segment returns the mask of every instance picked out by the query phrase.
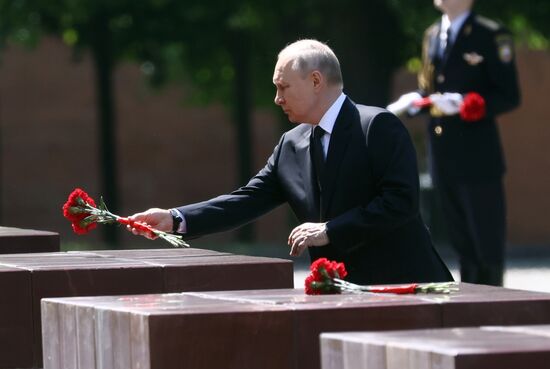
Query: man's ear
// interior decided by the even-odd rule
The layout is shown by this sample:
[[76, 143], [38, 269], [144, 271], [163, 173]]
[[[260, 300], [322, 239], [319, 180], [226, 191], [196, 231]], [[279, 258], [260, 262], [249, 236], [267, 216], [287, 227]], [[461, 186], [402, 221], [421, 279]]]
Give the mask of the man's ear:
[[323, 75], [318, 71], [316, 70], [311, 73], [311, 78], [313, 83], [313, 87], [316, 89], [318, 89], [321, 85], [323, 82]]

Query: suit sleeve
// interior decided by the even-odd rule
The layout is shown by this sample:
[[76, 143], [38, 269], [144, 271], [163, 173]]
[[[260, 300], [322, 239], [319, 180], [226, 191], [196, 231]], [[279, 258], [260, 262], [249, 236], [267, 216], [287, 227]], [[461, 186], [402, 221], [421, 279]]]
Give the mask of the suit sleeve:
[[247, 224], [285, 202], [284, 195], [277, 177], [276, 170], [281, 142], [275, 149], [264, 168], [259, 171], [246, 185], [230, 193], [202, 202], [176, 208], [184, 215], [187, 226], [187, 232], [184, 238], [192, 238], [204, 235], [233, 229]]
[[492, 33], [487, 41], [487, 58], [486, 71], [488, 74], [490, 84], [487, 91], [481, 92], [486, 102], [487, 116], [494, 117], [498, 115], [511, 110], [518, 106], [520, 102], [520, 94], [518, 85], [512, 36], [504, 29], [500, 29], [499, 31]]
[[343, 249], [355, 247], [359, 244], [364, 244], [371, 239], [379, 239], [391, 233], [401, 226], [418, 217], [419, 213], [418, 194], [419, 185], [415, 150], [408, 132], [398, 118], [389, 113], [381, 113], [374, 117], [367, 139], [368, 145], [368, 159], [372, 177], [377, 193], [367, 205], [353, 208], [328, 222], [327, 231], [331, 244]]

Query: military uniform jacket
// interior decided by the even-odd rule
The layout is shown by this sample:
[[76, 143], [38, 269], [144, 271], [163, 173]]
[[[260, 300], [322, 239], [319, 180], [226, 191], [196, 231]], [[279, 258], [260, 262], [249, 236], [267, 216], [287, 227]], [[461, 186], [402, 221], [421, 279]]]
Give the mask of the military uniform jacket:
[[464, 122], [458, 115], [443, 117], [432, 117], [428, 127], [431, 155], [431, 170], [436, 179], [441, 175], [454, 180], [476, 181], [485, 178], [496, 178], [502, 176], [506, 170], [498, 130], [494, 120], [496, 116], [512, 109], [518, 105], [520, 100], [512, 41], [510, 33], [497, 23], [472, 13], [465, 21], [445, 58], [438, 55], [440, 23], [434, 24], [426, 31], [423, 46], [423, 68], [419, 76], [419, 87], [423, 96], [438, 92], [457, 92], [463, 95], [474, 91], [484, 98], [486, 105], [486, 117], [476, 122]]
[[207, 201], [178, 208], [185, 216], [189, 237], [231, 229], [249, 222], [283, 203], [288, 203], [300, 222], [327, 222], [327, 232], [331, 242], [328, 246], [308, 248], [313, 260], [322, 257], [344, 262], [349, 273], [348, 280], [359, 283], [392, 283], [452, 280], [451, 275], [433, 248], [428, 232], [420, 217], [418, 199], [418, 176], [415, 151], [406, 128], [395, 116], [380, 108], [356, 105], [347, 97], [336, 120], [331, 137], [320, 192], [313, 171], [310, 151], [311, 125], [301, 124], [283, 135], [264, 168], [243, 187], [231, 193]]

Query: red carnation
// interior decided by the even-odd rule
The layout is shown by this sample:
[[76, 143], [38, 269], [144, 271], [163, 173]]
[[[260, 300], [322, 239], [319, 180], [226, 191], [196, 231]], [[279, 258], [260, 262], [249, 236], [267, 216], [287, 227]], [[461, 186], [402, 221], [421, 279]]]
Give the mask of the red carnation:
[[460, 107], [460, 116], [464, 121], [469, 122], [474, 122], [479, 120], [485, 117], [486, 111], [486, 106], [484, 98], [477, 93], [473, 92], [465, 95], [463, 102]]
[[189, 245], [185, 242], [181, 236], [157, 230], [146, 224], [133, 221], [127, 218], [124, 218], [110, 212], [107, 208], [102, 198], [100, 199], [99, 208], [95, 202], [86, 192], [79, 188], [75, 188], [71, 193], [62, 208], [64, 217], [68, 219], [72, 224], [72, 228], [74, 232], [80, 235], [85, 234], [97, 227], [97, 223], [106, 224], [119, 224], [126, 225], [146, 233], [150, 238], [154, 238], [158, 237], [165, 240], [175, 247], [189, 247]]
[[344, 264], [340, 262], [330, 261], [325, 258], [320, 258], [311, 264], [310, 269], [310, 273], [305, 280], [305, 293], [309, 295], [331, 294], [335, 294], [343, 292], [350, 293], [384, 293], [403, 294], [426, 293], [439, 293], [446, 294], [458, 291], [457, 283], [453, 282], [431, 283], [421, 284], [413, 283], [400, 285], [368, 286], [359, 285], [342, 280], [348, 275]]
[[67, 201], [63, 206], [63, 214], [68, 220], [72, 222], [72, 227], [75, 233], [81, 235], [86, 233], [95, 228], [96, 226], [95, 220], [89, 216], [91, 216], [90, 207], [95, 208], [96, 206], [95, 201], [86, 192], [79, 188], [76, 188], [69, 196]]
[[347, 274], [344, 264], [329, 260], [325, 258], [319, 258], [311, 264], [310, 269], [311, 272], [305, 280], [305, 286], [306, 294], [325, 294], [338, 293], [341, 291], [333, 284], [333, 278], [337, 278], [339, 279], [344, 278]]
[[94, 221], [89, 221], [89, 222], [84, 219], [80, 220], [82, 221], [73, 222], [72, 225], [73, 231], [77, 234], [81, 235], [85, 234], [94, 229], [97, 227], [97, 223]]
[[311, 274], [307, 276], [305, 280], [305, 290], [306, 294], [311, 295], [316, 295], [321, 294], [321, 293], [320, 289], [318, 289], [314, 288], [315, 284], [312, 282], [315, 282], [315, 279], [313, 275]]

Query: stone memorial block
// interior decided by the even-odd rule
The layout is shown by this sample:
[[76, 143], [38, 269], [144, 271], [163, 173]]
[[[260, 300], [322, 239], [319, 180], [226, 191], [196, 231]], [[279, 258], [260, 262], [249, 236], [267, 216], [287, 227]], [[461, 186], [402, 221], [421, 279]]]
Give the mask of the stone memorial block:
[[458, 327], [488, 325], [509, 325], [542, 324], [549, 323], [548, 316], [550, 309], [550, 294], [523, 290], [515, 290], [491, 286], [461, 283], [460, 288], [460, 293], [448, 295], [416, 295], [426, 301], [433, 301], [441, 304], [442, 312], [443, 327]]
[[[503, 324], [516, 324], [521, 318], [518, 308], [520, 301], [524, 306], [523, 311], [537, 311], [541, 314], [536, 320], [550, 324], [550, 308], [545, 310], [540, 307], [550, 303], [550, 294], [510, 290], [502, 288], [461, 284], [459, 292], [451, 295], [404, 295], [378, 294], [306, 296], [302, 289], [202, 292], [157, 295], [47, 299], [42, 302], [43, 321], [48, 322], [42, 333], [52, 338], [44, 356], [44, 368], [73, 368], [74, 360], [82, 356], [76, 348], [64, 354], [59, 350], [61, 337], [72, 342], [90, 342], [92, 337], [96, 337], [96, 345], [91, 349], [97, 362], [75, 367], [79, 369], [118, 368], [109, 358], [124, 357], [126, 368], [161, 369], [188, 367], [197, 368], [273, 368], [320, 369], [319, 335], [323, 332], [350, 331], [379, 331], [445, 327], [452, 322], [465, 327], [474, 321], [470, 313], [448, 317], [449, 311], [455, 311], [453, 305], [461, 306], [473, 312], [476, 306], [481, 307], [481, 316], [490, 321], [496, 319], [483, 309], [496, 300], [494, 313]], [[92, 333], [88, 327], [87, 337], [80, 335], [81, 329], [63, 329], [62, 319], [79, 315], [84, 322], [94, 322]], [[525, 321], [532, 322], [532, 314], [525, 314]], [[244, 344], [245, 338], [252, 343]]]
[[0, 265], [0, 310], [0, 368], [9, 368], [32, 367], [33, 363], [33, 337], [31, 282], [30, 274], [23, 270]]
[[508, 327], [496, 326], [444, 329], [435, 329], [381, 332], [363, 332], [325, 333], [321, 335], [322, 369], [493, 369], [520, 368], [539, 369], [548, 368], [550, 360], [550, 325], [539, 326], [516, 326]]
[[54, 232], [24, 229], [9, 227], [0, 227], [0, 254], [26, 253], [49, 252], [60, 251], [60, 241], [59, 234]]
[[[160, 250], [132, 250], [0, 255], [0, 266], [9, 266], [25, 273], [30, 282], [26, 292], [31, 296], [24, 308], [32, 312], [32, 318], [28, 319], [28, 325], [23, 327], [30, 328], [31, 333], [24, 336], [33, 338], [24, 345], [31, 348], [34, 356], [34, 366], [40, 367], [42, 362], [41, 337], [40, 300], [45, 297], [145, 294], [207, 289], [222, 290], [227, 288], [236, 289], [257, 288], [262, 285], [266, 288], [284, 288], [293, 286], [293, 277], [292, 262], [287, 260], [235, 255], [207, 250], [193, 249], [164, 249]], [[22, 357], [17, 367], [24, 368], [33, 367], [23, 364], [27, 360]], [[15, 314], [26, 311], [22, 307], [14, 309]], [[0, 359], [3, 355], [4, 348], [0, 346]], [[0, 283], [5, 275], [0, 271]]]
[[[342, 329], [384, 329], [438, 327], [441, 323], [437, 305], [409, 299], [405, 301], [398, 296], [358, 295], [306, 296], [301, 289], [269, 290], [211, 292], [132, 296], [44, 299], [42, 303], [44, 346], [44, 368], [90, 368], [138, 368], [142, 369], [163, 368], [251, 368], [319, 368], [319, 348], [318, 337], [320, 332]], [[93, 321], [94, 329], [79, 329], [79, 321], [89, 327]], [[91, 342], [95, 336], [95, 344], [92, 348], [78, 342]], [[82, 357], [95, 358], [82, 362], [77, 361]]]

